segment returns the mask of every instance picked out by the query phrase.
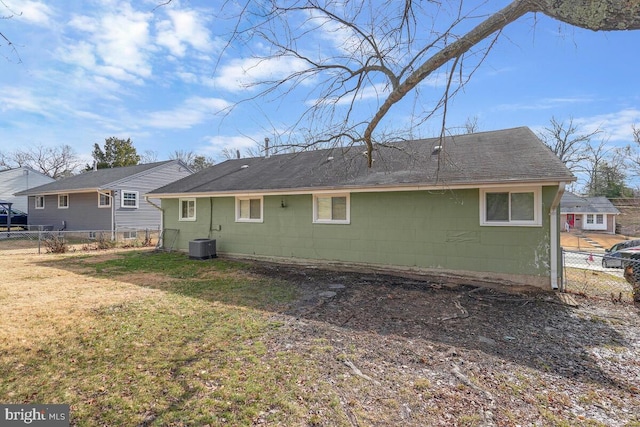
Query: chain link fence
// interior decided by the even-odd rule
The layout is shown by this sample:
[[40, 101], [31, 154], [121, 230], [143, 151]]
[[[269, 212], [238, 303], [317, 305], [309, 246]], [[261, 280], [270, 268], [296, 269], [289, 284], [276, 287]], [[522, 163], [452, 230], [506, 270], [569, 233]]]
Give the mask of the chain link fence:
[[633, 302], [633, 286], [624, 278], [626, 265], [633, 267], [638, 264], [637, 272], [640, 272], [640, 261], [611, 257], [606, 254], [581, 251], [571, 251], [563, 250], [562, 254], [563, 264], [563, 290], [567, 292], [594, 297], [609, 299], [615, 302]]
[[[9, 232], [0, 230], [0, 251], [10, 250], [25, 253], [57, 253], [81, 251], [91, 251], [114, 248], [141, 247], [157, 246], [160, 239], [165, 240], [164, 246], [176, 239], [173, 234], [161, 235], [158, 230], [144, 229], [119, 229], [115, 232], [106, 230], [68, 231], [57, 231], [42, 229], [35, 231], [13, 230]], [[633, 287], [625, 278], [625, 265], [636, 266], [636, 279], [640, 281], [640, 260], [626, 260], [610, 257], [602, 253], [562, 250], [563, 271], [562, 290], [566, 292], [611, 300], [615, 302], [633, 302]], [[176, 234], [178, 230], [168, 230]]]
[[107, 230], [61, 231], [49, 230], [42, 228], [36, 231], [22, 230], [0, 231], [0, 250], [5, 250], [19, 251], [23, 253], [60, 253], [80, 251], [91, 251], [115, 248], [140, 247], [156, 246], [160, 235], [158, 230], [144, 229], [119, 229], [114, 232]]

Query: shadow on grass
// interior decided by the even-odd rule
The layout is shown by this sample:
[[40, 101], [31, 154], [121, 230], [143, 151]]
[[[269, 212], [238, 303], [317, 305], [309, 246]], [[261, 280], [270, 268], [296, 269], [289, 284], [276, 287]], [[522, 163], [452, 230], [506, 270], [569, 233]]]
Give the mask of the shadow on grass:
[[50, 265], [97, 277], [117, 277], [121, 281], [203, 300], [270, 311], [348, 329], [356, 333], [365, 332], [431, 344], [435, 343], [480, 352], [524, 366], [569, 378], [628, 390], [629, 386], [609, 377], [599, 366], [590, 349], [594, 347], [630, 347], [623, 337], [607, 320], [594, 315], [579, 314], [574, 308], [560, 303], [550, 294], [532, 296], [509, 294], [472, 284], [442, 284], [442, 278], [421, 280], [364, 272], [334, 271], [317, 268], [256, 262], [238, 262], [222, 259], [199, 261], [189, 260], [184, 253], [131, 252], [102, 262], [98, 259], [71, 259]]

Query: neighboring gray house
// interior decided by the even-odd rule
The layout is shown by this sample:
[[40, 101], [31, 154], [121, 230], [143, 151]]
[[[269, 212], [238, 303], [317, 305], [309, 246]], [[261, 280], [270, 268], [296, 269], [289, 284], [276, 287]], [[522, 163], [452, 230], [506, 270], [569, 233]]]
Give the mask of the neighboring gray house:
[[161, 217], [158, 199], [154, 207], [153, 200], [146, 201], [143, 196], [149, 191], [190, 175], [193, 171], [178, 159], [160, 162], [131, 166], [89, 171], [18, 193], [17, 196], [28, 196], [29, 206], [29, 225], [51, 226], [55, 229], [72, 231], [85, 230], [96, 230], [126, 233], [125, 237], [133, 236], [131, 231], [145, 229], [158, 230], [161, 226]]
[[419, 270], [439, 274], [471, 276], [556, 289], [561, 282], [560, 219], [559, 204], [566, 184], [575, 180], [573, 175], [530, 129], [521, 127], [505, 130], [376, 145], [373, 154], [373, 168], [368, 168], [364, 147], [339, 148], [274, 155], [266, 157], [229, 160], [147, 193], [162, 199], [164, 230], [179, 230], [165, 245], [185, 251], [200, 245], [195, 239], [215, 239], [217, 253], [271, 260], [344, 263], [382, 270], [400, 269]]
[[614, 234], [616, 229], [616, 218], [621, 212], [605, 197], [581, 197], [567, 191], [563, 196], [561, 200], [561, 223], [565, 230], [567, 226], [571, 229], [590, 231], [599, 231]]
[[0, 170], [0, 200], [12, 203], [12, 209], [22, 211], [28, 213], [28, 203], [27, 196], [15, 196], [14, 194], [18, 192], [28, 190], [35, 187], [56, 181], [54, 179], [29, 167], [18, 167], [12, 169]]

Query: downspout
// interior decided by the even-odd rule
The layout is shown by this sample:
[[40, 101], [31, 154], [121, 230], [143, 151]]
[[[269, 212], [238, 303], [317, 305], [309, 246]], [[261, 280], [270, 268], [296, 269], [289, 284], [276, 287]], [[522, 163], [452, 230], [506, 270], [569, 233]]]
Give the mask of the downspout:
[[114, 227], [115, 215], [115, 201], [113, 196], [110, 191], [104, 192], [97, 190], [98, 194], [102, 194], [110, 199], [111, 211], [111, 227], [110, 225], [111, 233], [111, 237], [112, 241], [115, 240], [115, 231]]
[[164, 210], [159, 206], [153, 202], [147, 197], [149, 196], [145, 196], [145, 201], [160, 211], [161, 216], [160, 221], [160, 226], [158, 240], [159, 238], [158, 244], [158, 248], [162, 247], [164, 247], [160, 245], [160, 239], [162, 235], [162, 232], [164, 228], [163, 226], [164, 224]]
[[559, 220], [558, 213], [558, 208], [560, 204], [560, 201], [565, 190], [566, 182], [560, 182], [559, 187], [550, 208], [550, 244], [551, 282], [551, 287], [554, 291], [559, 289], [558, 277], [559, 267], [559, 255], [560, 251], [559, 244], [560, 239], [559, 236], [559, 229], [558, 224]]

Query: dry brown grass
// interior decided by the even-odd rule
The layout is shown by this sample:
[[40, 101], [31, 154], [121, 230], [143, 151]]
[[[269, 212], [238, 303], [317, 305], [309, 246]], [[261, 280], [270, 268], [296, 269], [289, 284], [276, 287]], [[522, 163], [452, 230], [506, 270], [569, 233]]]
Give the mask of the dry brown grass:
[[[42, 256], [25, 253], [25, 250], [0, 251], [0, 265], [10, 266], [15, 264], [15, 256], [20, 254], [20, 264], [30, 266], [26, 268], [13, 268], [2, 273], [7, 279], [0, 282], [0, 303], [4, 308], [0, 317], [0, 346], [4, 348], [16, 345], [29, 347], [33, 345], [35, 340], [47, 339], [70, 327], [75, 327], [82, 324], [92, 310], [105, 306], [143, 299], [151, 296], [158, 292], [151, 287], [139, 286], [121, 280], [117, 277], [109, 278], [98, 278], [65, 269], [56, 268], [56, 262], [69, 258], [75, 254], [48, 254], [45, 265]], [[116, 257], [118, 253], [108, 253], [91, 259], [95, 262], [101, 262]], [[138, 277], [138, 283], [142, 283], [146, 280], [152, 281], [158, 279], [153, 277]]]

